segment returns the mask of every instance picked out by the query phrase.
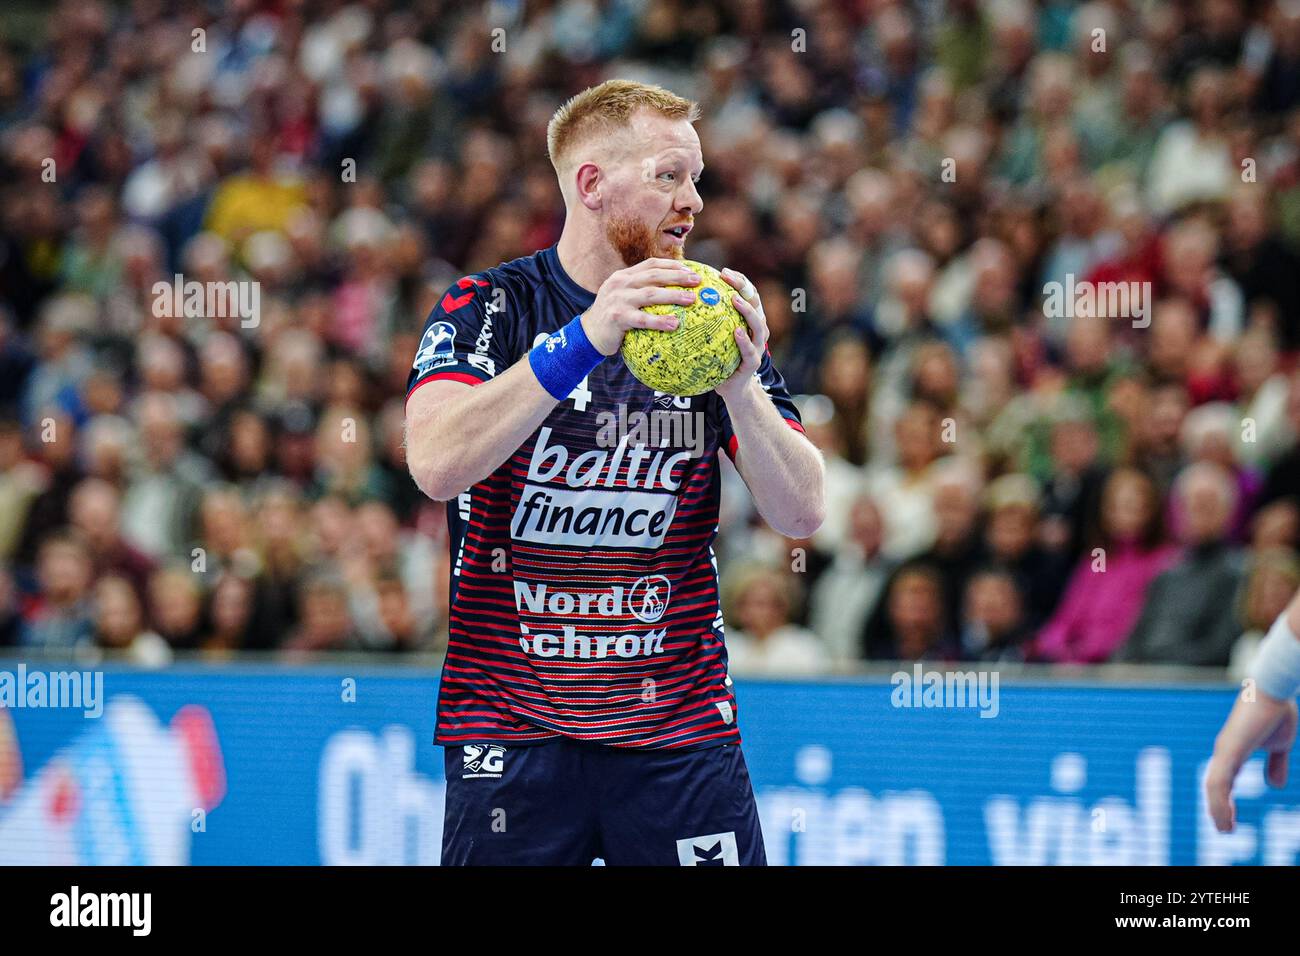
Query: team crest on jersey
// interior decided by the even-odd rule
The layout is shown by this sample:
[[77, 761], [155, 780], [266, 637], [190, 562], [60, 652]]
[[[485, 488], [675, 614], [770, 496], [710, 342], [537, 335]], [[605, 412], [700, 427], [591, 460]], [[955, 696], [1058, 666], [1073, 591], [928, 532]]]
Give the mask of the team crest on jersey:
[[454, 348], [456, 331], [453, 325], [446, 321], [440, 321], [431, 325], [425, 333], [412, 366], [422, 374], [435, 368], [456, 363]]
[[502, 777], [505, 748], [495, 744], [473, 744], [463, 746], [463, 778], [498, 778]]

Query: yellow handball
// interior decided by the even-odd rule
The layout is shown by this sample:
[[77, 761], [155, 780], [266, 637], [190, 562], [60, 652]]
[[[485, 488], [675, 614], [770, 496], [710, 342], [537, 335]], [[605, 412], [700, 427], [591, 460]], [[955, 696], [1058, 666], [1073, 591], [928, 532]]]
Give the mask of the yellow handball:
[[696, 292], [696, 300], [692, 305], [659, 304], [642, 307], [645, 311], [658, 315], [675, 315], [680, 322], [673, 331], [650, 329], [631, 329], [624, 336], [621, 353], [628, 368], [639, 381], [653, 389], [678, 396], [692, 396], [710, 391], [731, 376], [741, 363], [741, 354], [734, 338], [734, 329], [746, 326], [744, 318], [732, 303], [733, 287], [710, 265], [683, 259], [682, 264], [698, 274], [702, 280], [695, 286], [669, 286]]

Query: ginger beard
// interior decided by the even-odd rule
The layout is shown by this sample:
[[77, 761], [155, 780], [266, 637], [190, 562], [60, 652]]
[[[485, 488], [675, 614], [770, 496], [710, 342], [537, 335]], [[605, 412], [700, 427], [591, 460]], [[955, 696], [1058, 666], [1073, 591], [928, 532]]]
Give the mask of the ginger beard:
[[606, 238], [619, 255], [626, 266], [630, 267], [650, 258], [665, 258], [684, 259], [684, 246], [666, 242], [659, 231], [653, 231], [641, 221], [623, 216], [611, 216], [605, 227]]

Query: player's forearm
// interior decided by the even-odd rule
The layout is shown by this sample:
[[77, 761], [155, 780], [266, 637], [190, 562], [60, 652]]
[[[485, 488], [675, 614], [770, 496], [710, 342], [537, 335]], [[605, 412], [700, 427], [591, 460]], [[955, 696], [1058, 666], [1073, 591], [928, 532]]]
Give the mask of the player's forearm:
[[1300, 689], [1300, 609], [1300, 593], [1298, 593], [1284, 612], [1273, 624], [1261, 645], [1251, 670], [1251, 675], [1262, 693], [1279, 701], [1290, 701]]
[[447, 501], [492, 474], [540, 425], [558, 402], [541, 386], [526, 357], [495, 378], [474, 387], [466, 387], [428, 406], [411, 404], [407, 420], [407, 465], [418, 487], [433, 500]]
[[820, 452], [800, 433], [790, 427], [762, 388], [756, 382], [727, 400], [727, 408], [737, 440], [736, 464], [752, 495], [759, 513], [769, 525], [782, 534], [797, 538], [808, 537], [820, 527], [825, 517], [824, 486], [824, 463]]

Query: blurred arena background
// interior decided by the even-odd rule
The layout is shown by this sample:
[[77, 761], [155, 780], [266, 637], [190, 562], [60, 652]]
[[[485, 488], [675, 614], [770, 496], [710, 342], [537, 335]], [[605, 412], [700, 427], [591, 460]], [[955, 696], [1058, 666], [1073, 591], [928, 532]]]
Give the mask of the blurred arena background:
[[[658, 83], [701, 102], [705, 205], [686, 254], [755, 279], [772, 328], [771, 352], [828, 464], [829, 519], [810, 541], [784, 539], [763, 526], [735, 472], [728, 469], [717, 549], [745, 737], [773, 863], [1294, 863], [1300, 850], [1300, 788], [1265, 794], [1260, 764], [1247, 769], [1239, 834], [1214, 834], [1200, 805], [1198, 773], [1254, 648], [1300, 580], [1300, 2], [565, 0], [554, 2], [9, 2], [0, 15], [0, 665], [104, 673], [106, 720], [52, 708], [0, 709], [0, 862], [436, 862], [442, 765], [429, 742], [449, 576], [444, 507], [420, 495], [402, 462], [403, 392], [424, 316], [457, 278], [555, 243], [564, 211], [544, 144], [547, 119], [569, 95], [612, 75]], [[1005, 679], [984, 709], [899, 707], [892, 678], [919, 663]], [[257, 317], [172, 314], [154, 289], [174, 282], [257, 284]], [[1144, 290], [1142, 315], [1050, 306], [1053, 292], [1103, 282]], [[109, 753], [117, 787], [89, 782], [89, 754]], [[202, 833], [189, 826], [196, 807], [211, 813]]]

